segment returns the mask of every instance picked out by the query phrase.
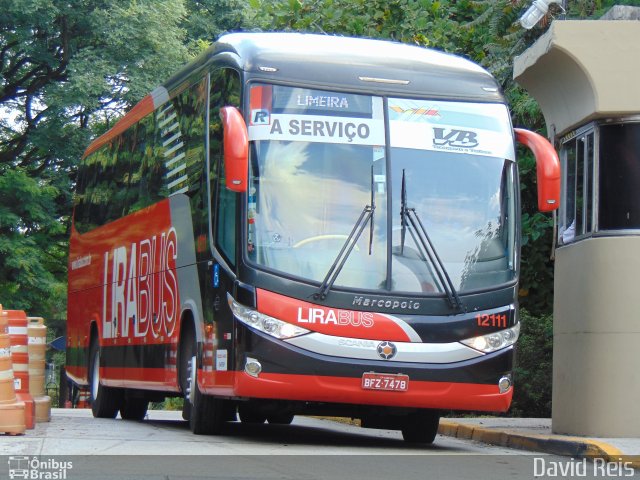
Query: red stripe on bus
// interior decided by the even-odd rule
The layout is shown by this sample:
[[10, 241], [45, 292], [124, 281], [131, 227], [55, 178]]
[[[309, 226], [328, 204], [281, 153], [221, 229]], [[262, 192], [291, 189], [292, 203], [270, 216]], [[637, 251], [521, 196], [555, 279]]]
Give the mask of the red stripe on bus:
[[262, 96], [262, 108], [271, 111], [272, 109], [272, 89], [273, 87], [269, 85], [270, 86], [265, 86], [263, 87]]
[[111, 129], [91, 143], [83, 155], [83, 159], [101, 147], [109, 142], [122, 133], [134, 124], [146, 116], [154, 111], [154, 105], [152, 95], [147, 95], [119, 120]]
[[281, 320], [317, 332], [329, 335], [362, 339], [407, 342], [413, 341], [404, 329], [389, 315], [384, 315], [373, 312], [367, 312], [337, 309], [314, 304], [257, 288], [257, 307], [260, 312]]
[[360, 378], [262, 373], [258, 379], [242, 373], [236, 376], [235, 392], [237, 396], [260, 398], [338, 403], [378, 405], [404, 407], [502, 412], [507, 411], [512, 400], [513, 388], [501, 395], [497, 385], [442, 382], [410, 381], [408, 390], [403, 392], [368, 390], [363, 389]]
[[[130, 388], [144, 388], [157, 390], [161, 388], [168, 391], [179, 391], [177, 369], [126, 367], [101, 367], [100, 374], [104, 382], [112, 386], [122, 386]], [[200, 388], [204, 393], [222, 395], [233, 396], [233, 389], [236, 373], [235, 371], [206, 371], [199, 369], [198, 375]]]
[[263, 86], [251, 86], [250, 103], [250, 107], [251, 111], [258, 109], [262, 109], [262, 98]]
[[[259, 110], [266, 110], [271, 113], [272, 107], [272, 86], [252, 86], [251, 90], [250, 99], [250, 111], [253, 112]], [[252, 124], [253, 121], [253, 113], [250, 120]]]
[[234, 396], [233, 388], [237, 372], [232, 370], [224, 371], [206, 371], [202, 369], [198, 369], [198, 374], [200, 390], [207, 394], [213, 395]]
[[117, 367], [100, 367], [100, 373], [101, 379], [105, 384], [110, 386], [134, 388], [160, 389], [170, 391], [178, 391], [177, 373], [176, 369], [159, 368]]

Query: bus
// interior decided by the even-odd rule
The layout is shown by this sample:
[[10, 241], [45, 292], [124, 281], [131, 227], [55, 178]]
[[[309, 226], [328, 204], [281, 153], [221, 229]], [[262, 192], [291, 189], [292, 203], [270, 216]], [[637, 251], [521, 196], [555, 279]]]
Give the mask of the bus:
[[363, 427], [400, 430], [406, 442], [432, 443], [443, 411], [506, 412], [513, 396], [514, 351], [520, 328], [517, 303], [520, 239], [518, 166], [515, 161], [516, 140], [531, 148], [537, 160], [538, 209], [551, 212], [559, 206], [559, 162], [548, 140], [533, 132], [513, 128], [502, 90], [490, 74], [470, 61], [434, 50], [387, 41], [292, 33], [233, 33], [222, 36], [206, 52], [145, 97], [86, 150], [77, 177], [68, 266], [67, 376], [76, 387], [89, 389], [94, 417], [144, 419], [149, 402], [182, 396], [184, 417], [195, 434], [219, 434], [227, 421], [289, 424], [296, 415], [329, 415], [360, 419]]

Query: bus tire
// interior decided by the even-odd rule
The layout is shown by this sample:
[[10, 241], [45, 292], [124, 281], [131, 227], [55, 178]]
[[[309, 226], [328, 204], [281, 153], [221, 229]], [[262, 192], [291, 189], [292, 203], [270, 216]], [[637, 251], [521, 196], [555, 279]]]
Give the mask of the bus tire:
[[181, 386], [184, 397], [183, 417], [187, 417], [191, 431], [195, 434], [213, 435], [221, 432], [223, 422], [224, 406], [223, 401], [201, 393], [198, 386], [197, 351], [197, 343], [195, 333], [189, 327], [184, 333], [180, 358]]
[[288, 413], [280, 413], [271, 415], [266, 418], [269, 424], [287, 425], [291, 424], [294, 418], [294, 414]]
[[243, 403], [238, 406], [238, 416], [242, 423], [251, 424], [263, 424], [267, 419], [266, 415], [260, 413], [253, 408], [249, 405]]
[[147, 413], [149, 401], [143, 398], [132, 397], [125, 394], [124, 400], [120, 410], [120, 414], [123, 420], [141, 421], [144, 419]]
[[438, 431], [439, 421], [440, 417], [438, 413], [434, 412], [419, 412], [408, 415], [404, 421], [401, 430], [404, 441], [408, 443], [415, 443], [430, 444], [434, 441]]
[[122, 392], [115, 388], [105, 386], [100, 383], [100, 373], [99, 369], [100, 363], [100, 349], [97, 336], [94, 336], [91, 341], [89, 353], [89, 369], [88, 373], [90, 390], [91, 409], [94, 417], [99, 418], [115, 418], [122, 404]]

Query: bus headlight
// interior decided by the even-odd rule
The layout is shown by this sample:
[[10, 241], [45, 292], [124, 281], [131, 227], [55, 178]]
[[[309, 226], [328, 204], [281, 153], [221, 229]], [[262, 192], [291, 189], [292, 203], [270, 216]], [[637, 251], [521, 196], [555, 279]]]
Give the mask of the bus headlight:
[[468, 339], [462, 340], [460, 342], [476, 350], [486, 353], [490, 353], [507, 347], [515, 344], [519, 336], [520, 328], [520, 322], [507, 329]]
[[301, 327], [282, 321], [261, 313], [251, 308], [238, 303], [228, 292], [227, 294], [228, 302], [233, 314], [238, 320], [246, 325], [276, 338], [285, 339], [294, 337], [310, 333], [310, 331]]

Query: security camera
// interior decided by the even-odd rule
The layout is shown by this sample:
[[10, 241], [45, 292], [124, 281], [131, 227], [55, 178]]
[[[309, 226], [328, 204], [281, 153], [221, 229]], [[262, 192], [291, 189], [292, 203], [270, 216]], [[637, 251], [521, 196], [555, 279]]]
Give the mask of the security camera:
[[520, 19], [520, 23], [522, 27], [528, 30], [534, 27], [542, 18], [547, 12], [549, 7], [553, 3], [560, 4], [560, 0], [534, 0], [532, 4], [526, 12], [522, 15]]

